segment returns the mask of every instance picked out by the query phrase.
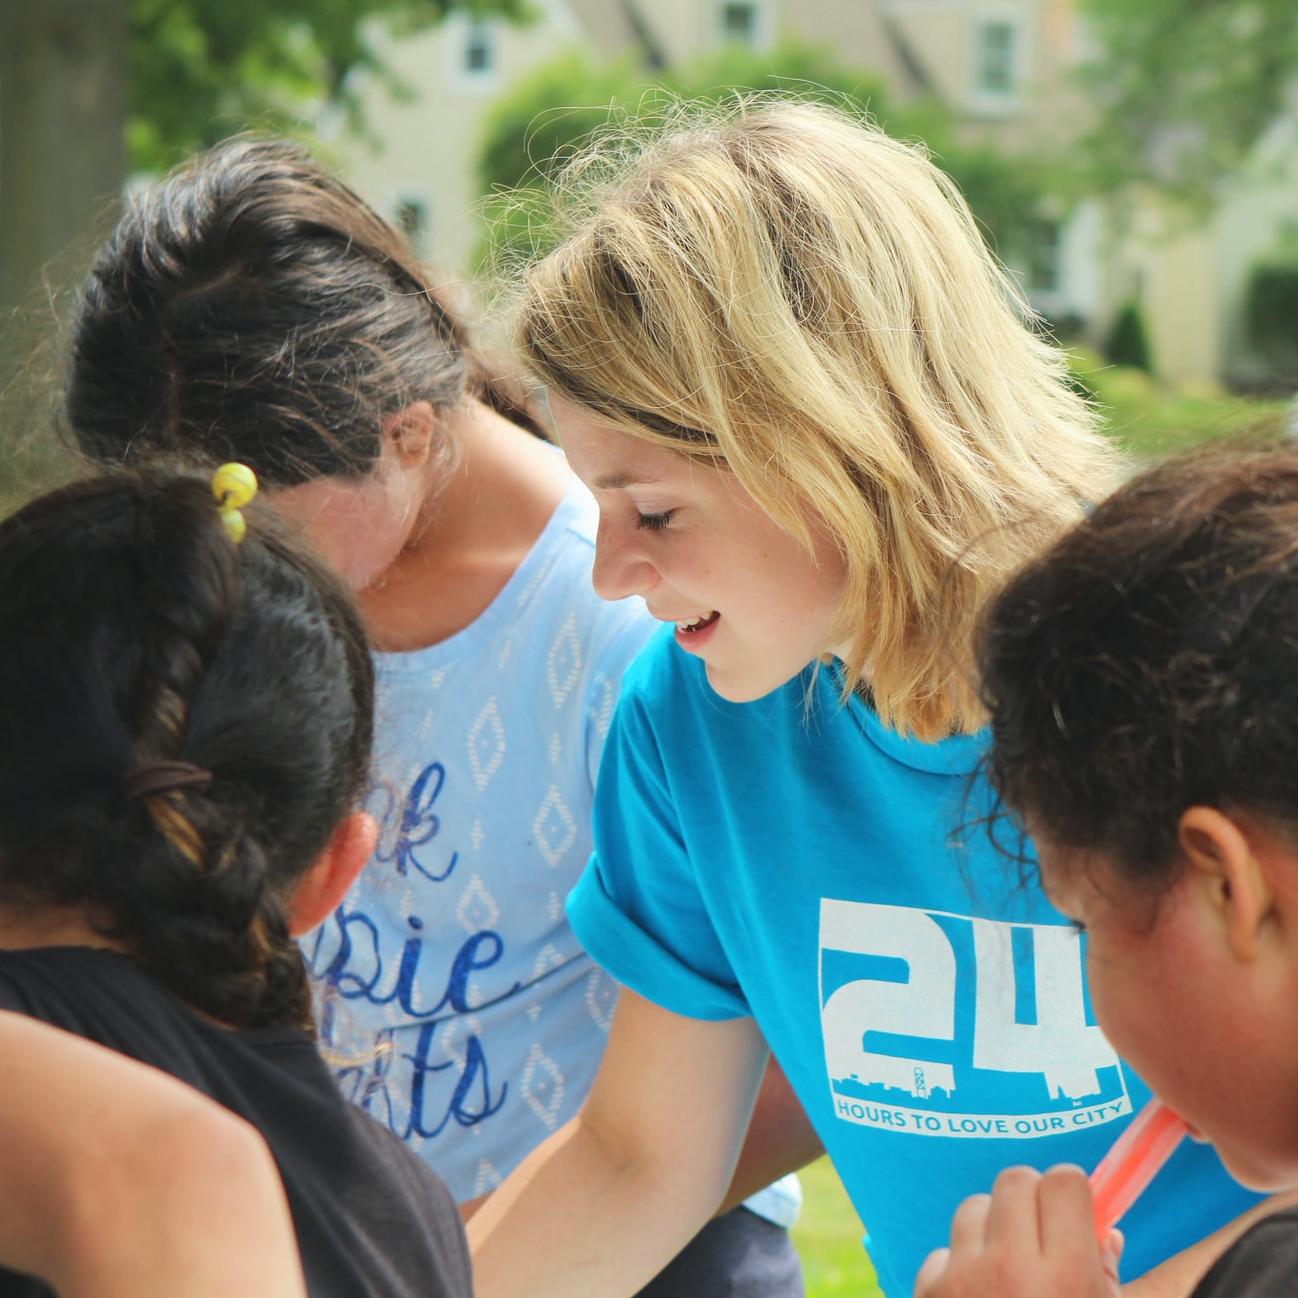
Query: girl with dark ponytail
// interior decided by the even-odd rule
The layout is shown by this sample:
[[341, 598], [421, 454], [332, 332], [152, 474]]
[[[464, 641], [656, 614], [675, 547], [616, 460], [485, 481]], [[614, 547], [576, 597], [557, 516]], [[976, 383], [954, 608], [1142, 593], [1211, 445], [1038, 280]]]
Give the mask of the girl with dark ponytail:
[[[468, 1265], [454, 1205], [437, 1179], [381, 1127], [344, 1103], [315, 1045], [308, 977], [296, 937], [329, 915], [374, 846], [373, 818], [352, 808], [368, 768], [372, 721], [372, 667], [360, 620], [338, 581], [255, 510], [229, 532], [205, 481], [145, 472], [93, 480], [40, 498], [0, 525], [0, 857], [0, 1033], [14, 1031], [15, 1015], [41, 1021], [174, 1076], [260, 1131], [282, 1178], [310, 1295], [468, 1295]], [[87, 1073], [82, 1113], [57, 1112], [96, 1150], [102, 1099]], [[48, 1294], [42, 1282], [0, 1269], [0, 1296]], [[5, 1252], [0, 1232], [0, 1258], [30, 1267], [31, 1254]]]

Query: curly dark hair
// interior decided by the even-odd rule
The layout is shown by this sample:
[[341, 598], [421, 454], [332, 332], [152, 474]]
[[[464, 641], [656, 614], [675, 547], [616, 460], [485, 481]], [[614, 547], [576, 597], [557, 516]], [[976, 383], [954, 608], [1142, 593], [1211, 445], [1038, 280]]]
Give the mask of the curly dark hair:
[[[0, 524], [0, 697], [0, 890], [11, 909], [74, 905], [187, 1002], [233, 1027], [312, 1025], [304, 960], [286, 925], [285, 898], [354, 800], [367, 772], [372, 729], [373, 670], [360, 620], [339, 583], [253, 507], [246, 537], [238, 547], [225, 534], [207, 482], [140, 472], [97, 478], [41, 497]], [[143, 763], [184, 760], [212, 773], [209, 785], [128, 797], [126, 777]]]
[[[197, 466], [238, 459], [252, 466], [266, 486], [285, 487], [329, 475], [356, 477], [370, 472], [380, 457], [384, 420], [414, 402], [428, 401], [436, 411], [453, 407], [467, 390], [536, 433], [528, 411], [490, 374], [463, 321], [453, 312], [404, 239], [350, 188], [316, 164], [302, 147], [286, 141], [239, 136], [197, 156], [133, 198], [82, 287], [73, 324], [61, 419], [82, 451], [105, 466], [147, 463], [166, 455]], [[444, 438], [439, 450], [448, 464], [455, 450]]]
[[1173, 882], [1180, 870], [1176, 831], [1182, 811], [1193, 805], [1246, 809], [1298, 832], [1298, 447], [1224, 445], [1167, 461], [1134, 478], [1009, 583], [984, 614], [977, 653], [992, 736], [987, 773], [1004, 804], [1053, 844], [1100, 857], [1129, 881], [1156, 891]]

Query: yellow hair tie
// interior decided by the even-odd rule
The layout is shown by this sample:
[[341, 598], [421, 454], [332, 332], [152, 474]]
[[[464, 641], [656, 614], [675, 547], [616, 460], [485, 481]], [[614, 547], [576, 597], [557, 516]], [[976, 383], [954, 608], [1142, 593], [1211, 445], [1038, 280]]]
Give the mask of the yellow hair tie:
[[240, 510], [252, 501], [257, 494], [258, 486], [256, 475], [249, 466], [236, 462], [222, 464], [214, 473], [212, 479], [212, 490], [217, 502], [222, 523], [231, 539], [237, 544], [242, 540], [246, 532], [246, 522]]

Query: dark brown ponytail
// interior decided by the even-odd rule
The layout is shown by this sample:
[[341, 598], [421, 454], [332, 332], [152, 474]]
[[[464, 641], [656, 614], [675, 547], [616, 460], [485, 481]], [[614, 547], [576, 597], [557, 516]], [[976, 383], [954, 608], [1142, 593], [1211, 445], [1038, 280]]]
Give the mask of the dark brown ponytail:
[[[378, 461], [384, 422], [417, 400], [448, 410], [468, 391], [536, 431], [523, 403], [491, 378], [466, 329], [399, 233], [340, 181], [318, 167], [298, 145], [241, 136], [201, 155], [138, 195], [97, 258], [79, 296], [62, 415], [82, 450], [104, 465], [147, 463], [168, 455], [198, 465], [238, 459], [253, 466], [267, 486], [289, 486], [326, 475], [360, 476]], [[440, 448], [448, 463], [455, 450], [447, 440]]]
[[[372, 667], [359, 621], [338, 583], [253, 509], [247, 538], [237, 547], [225, 534], [205, 482], [149, 475], [104, 478], [43, 497], [0, 525], [0, 687], [9, 703], [0, 711], [0, 894], [10, 906], [76, 905], [189, 1003], [231, 1026], [310, 1025], [310, 999], [302, 958], [287, 929], [284, 901], [353, 799], [366, 771], [372, 727]], [[149, 769], [193, 771], [210, 778], [141, 780]]]

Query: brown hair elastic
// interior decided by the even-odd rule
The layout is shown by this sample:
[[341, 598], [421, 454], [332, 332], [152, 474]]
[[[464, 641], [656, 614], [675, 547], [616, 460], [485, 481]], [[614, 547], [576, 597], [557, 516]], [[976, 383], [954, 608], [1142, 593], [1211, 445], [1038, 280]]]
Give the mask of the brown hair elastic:
[[133, 801], [157, 794], [190, 787], [206, 787], [213, 780], [213, 772], [189, 762], [176, 760], [160, 760], [143, 763], [125, 775], [122, 782], [125, 795], [128, 800]]

